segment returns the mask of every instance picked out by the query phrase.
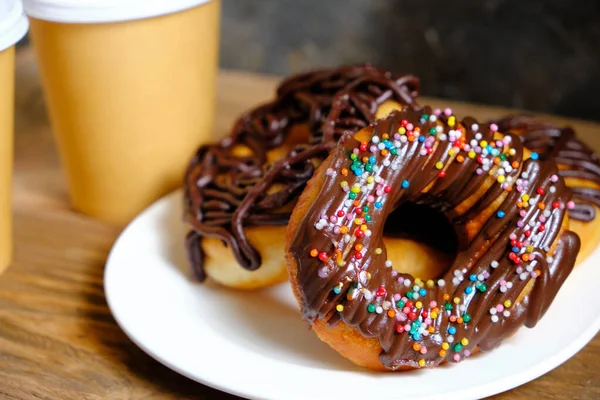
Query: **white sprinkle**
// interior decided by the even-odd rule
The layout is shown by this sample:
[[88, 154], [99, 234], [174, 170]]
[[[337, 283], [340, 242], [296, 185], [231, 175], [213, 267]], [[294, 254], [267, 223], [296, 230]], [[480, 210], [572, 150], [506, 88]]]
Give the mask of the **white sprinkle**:
[[316, 223], [315, 226], [316, 229], [318, 230], [322, 230], [323, 228], [323, 227], [320, 223]]
[[418, 291], [420, 288], [420, 286], [418, 285], [414, 285], [412, 289], [414, 291]]
[[484, 278], [483, 274], [479, 274], [477, 277], [477, 278], [479, 281], [483, 281], [484, 279]]
[[385, 310], [389, 310], [391, 306], [391, 302], [387, 301], [384, 301], [382, 304], [383, 309]]
[[372, 235], [372, 231], [367, 229], [365, 232], [365, 236], [370, 237]]
[[437, 125], [435, 129], [436, 129], [436, 133], [438, 133], [438, 134], [443, 132], [443, 127], [441, 125]]
[[452, 283], [456, 286], [460, 284], [460, 280], [459, 279], [455, 277], [454, 279], [453, 277]]
[[383, 165], [386, 167], [390, 167], [389, 166], [391, 163], [389, 159], [387, 159], [383, 161]]
[[501, 286], [500, 289], [500, 290], [502, 293], [506, 293], [508, 290], [509, 289], [505, 286]]
[[466, 307], [467, 308], [465, 304], [461, 304], [459, 307], [459, 310], [463, 312], [466, 311]]
[[520, 274], [519, 277], [522, 280], [526, 280], [528, 278], [529, 274], [525, 272], [524, 272]]
[[437, 284], [439, 285], [437, 286], [444, 287], [445, 285], [445, 281], [443, 279], [439, 279], [441, 280], [438, 280]]
[[521, 174], [522, 178], [527, 179], [529, 178], [529, 173], [525, 171], [526, 172], [524, 172]]
[[556, 192], [556, 188], [555, 186], [551, 186], [549, 189], [550, 193], [554, 193]]
[[481, 133], [476, 133], [474, 137], [475, 139], [479, 141], [480, 140], [481, 140], [483, 136], [482, 135]]
[[396, 170], [400, 167], [399, 166], [396, 162], [395, 164], [392, 164], [391, 167], [392, 170]]
[[395, 145], [393, 146], [397, 148], [401, 147], [401, 142], [397, 140], [396, 140], [392, 143]]
[[473, 147], [477, 146], [477, 142], [478, 144], [477, 140], [473, 139], [470, 141], [470, 145]]
[[546, 209], [543, 213], [543, 216], [547, 218], [551, 216], [551, 211], [547, 210]]
[[415, 300], [419, 298], [421, 296], [417, 293], [413, 293], [413, 299]]
[[381, 314], [383, 312], [383, 308], [381, 306], [377, 306], [376, 311], [377, 314]]
[[344, 205], [347, 207], [351, 207], [353, 203], [351, 200], [345, 200]]
[[462, 275], [460, 274], [462, 274], [460, 270], [456, 269], [458, 270], [455, 270], [453, 274], [454, 274], [454, 276], [458, 277]]
[[505, 317], [509, 317], [511, 315], [510, 311], [506, 310], [503, 312], [503, 314]]
[[472, 131], [477, 132], [479, 129], [479, 125], [475, 123], [473, 125], [472, 123], [471, 129]]
[[320, 224], [324, 226], [328, 225], [327, 224], [327, 220], [322, 218], [319, 221]]
[[497, 315], [493, 315], [491, 318], [491, 320], [493, 323], [497, 323], [499, 321], [499, 317]]
[[400, 141], [403, 143], [406, 143], [408, 141], [407, 137], [403, 135], [403, 136], [400, 137]]
[[382, 180], [383, 179], [379, 176], [376, 176], [374, 180], [376, 183], [380, 183]]
[[344, 236], [344, 240], [347, 242], [349, 242], [351, 239], [353, 237], [349, 234], [345, 234]]
[[379, 150], [381, 150], [385, 149], [385, 145], [383, 143], [379, 143], [377, 146]]
[[426, 330], [425, 329], [422, 333], [422, 335], [426, 337], [429, 336], [429, 332]]
[[367, 300], [371, 300], [372, 298], [373, 297], [371, 292], [369, 291], [365, 291], [364, 294], [364, 298]]
[[528, 272], [532, 272], [534, 268], [535, 267], [531, 264], [527, 265], [526, 269]]
[[404, 282], [403, 282], [406, 287], [410, 287], [411, 283], [412, 282], [408, 279], [405, 279]]
[[379, 137], [377, 136], [373, 136], [371, 139], [372, 143], [376, 144], [379, 143]]
[[513, 287], [513, 283], [511, 282], [507, 282], [506, 285], [506, 287], [510, 289], [511, 288]]
[[548, 256], [546, 259], [547, 263], [552, 264], [554, 262], [554, 258], [552, 256]]
[[500, 264], [496, 261], [492, 261], [491, 266], [493, 268], [497, 268], [499, 265]]
[[495, 315], [497, 312], [496, 308], [495, 307], [491, 307], [489, 311], [489, 312], [491, 315]]
[[454, 337], [453, 335], [449, 335], [446, 340], [449, 343], [453, 343], [454, 341]]
[[446, 141], [447, 139], [447, 135], [445, 134], [441, 134], [439, 137], [440, 141]]
[[386, 260], [385, 262], [385, 266], [387, 267], [391, 267], [392, 265], [392, 261], [390, 260]]

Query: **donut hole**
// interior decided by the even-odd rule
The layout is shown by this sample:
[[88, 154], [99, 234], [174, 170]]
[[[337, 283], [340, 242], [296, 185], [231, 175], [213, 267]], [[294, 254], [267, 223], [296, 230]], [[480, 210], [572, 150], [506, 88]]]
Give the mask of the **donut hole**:
[[407, 202], [399, 207], [387, 217], [384, 227], [384, 242], [386, 246], [388, 259], [392, 261], [393, 268], [399, 272], [407, 273], [425, 280], [440, 277], [451, 266], [457, 255], [459, 246], [459, 239], [453, 227], [444, 214], [428, 206], [411, 202]]

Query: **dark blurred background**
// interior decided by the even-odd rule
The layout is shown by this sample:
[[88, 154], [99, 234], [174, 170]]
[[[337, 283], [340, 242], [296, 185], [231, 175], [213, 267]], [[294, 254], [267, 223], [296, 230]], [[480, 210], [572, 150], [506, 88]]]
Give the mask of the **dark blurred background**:
[[600, 121], [600, 0], [271, 0], [223, 0], [221, 63], [223, 67], [283, 75], [323, 66], [368, 62], [419, 76], [422, 81], [422, 91], [424, 95], [520, 108]]

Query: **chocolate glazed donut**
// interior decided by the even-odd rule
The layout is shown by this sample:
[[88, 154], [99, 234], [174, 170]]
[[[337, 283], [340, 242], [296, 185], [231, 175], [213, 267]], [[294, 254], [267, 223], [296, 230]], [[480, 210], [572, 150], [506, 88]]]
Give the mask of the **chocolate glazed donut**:
[[[236, 122], [230, 135], [216, 144], [202, 146], [192, 159], [185, 175], [184, 218], [193, 227], [186, 239], [187, 252], [194, 276], [199, 281], [205, 281], [204, 258], [201, 242], [203, 237], [217, 237], [230, 248], [240, 266], [248, 270], [255, 270], [261, 266], [261, 256], [245, 236], [244, 227], [276, 225], [283, 226], [287, 224], [292, 206], [314, 172], [316, 163], [326, 157], [337, 139], [346, 131], [355, 131], [366, 126], [373, 117], [378, 106], [389, 100], [402, 104], [411, 103], [418, 93], [419, 81], [413, 76], [394, 74], [366, 65], [316, 71], [289, 78], [278, 87], [276, 99], [251, 111]], [[283, 144], [293, 126], [305, 123], [311, 135], [307, 144], [296, 147], [287, 157], [267, 166], [268, 152]], [[235, 152], [241, 145], [250, 153], [241, 155]]]
[[[557, 164], [566, 167], [560, 169], [559, 173], [562, 177], [579, 179], [600, 185], [600, 159], [596, 153], [575, 136], [573, 129], [566, 127], [561, 128], [549, 123], [544, 122], [530, 116], [521, 115], [506, 117], [497, 122], [501, 131], [517, 131], [525, 147], [537, 152], [541, 159], [555, 158]], [[600, 207], [600, 189], [578, 185], [572, 185], [568, 184], [571, 188], [576, 206], [569, 210], [569, 217], [575, 220], [590, 222], [596, 218], [596, 212], [594, 206]]]
[[[517, 135], [500, 135], [495, 125], [479, 125], [472, 117], [459, 121], [452, 115], [444, 115], [427, 107], [420, 110], [413, 108], [396, 111], [356, 134], [346, 134], [309, 183], [291, 217], [286, 240], [286, 250], [291, 281], [303, 315], [320, 337], [353, 361], [376, 369], [380, 365], [392, 370], [435, 366], [444, 361], [460, 361], [476, 350], [490, 350], [522, 326], [533, 327], [544, 314], [573, 267], [580, 244], [578, 235], [564, 229], [566, 211], [571, 195], [552, 160], [542, 161], [535, 155], [525, 161], [523, 147]], [[423, 280], [393, 269], [382, 237], [384, 221], [393, 210], [408, 201], [425, 204], [444, 213], [455, 228], [460, 243], [457, 258], [443, 275]], [[376, 365], [356, 355], [367, 348], [373, 349]]]

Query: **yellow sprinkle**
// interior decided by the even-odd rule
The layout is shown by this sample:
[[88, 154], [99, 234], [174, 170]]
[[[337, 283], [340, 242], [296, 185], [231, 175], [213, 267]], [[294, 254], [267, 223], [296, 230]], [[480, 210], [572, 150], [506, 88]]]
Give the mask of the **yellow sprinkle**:
[[363, 232], [367, 230], [368, 229], [367, 225], [363, 225], [365, 224], [361, 225], [361, 229]]
[[438, 317], [438, 313], [434, 312], [430, 312], [432, 313], [430, 315], [431, 319], [436, 319]]
[[512, 148], [508, 151], [508, 153], [509, 155], [514, 156], [516, 154], [516, 150]]
[[402, 135], [406, 133], [406, 131], [405, 127], [400, 127], [398, 130], [398, 132]]
[[348, 186], [348, 182], [346, 181], [342, 181], [340, 184], [343, 189], [345, 187]]
[[532, 245], [528, 245], [526, 249], [528, 253], [532, 253], [534, 251], [534, 247]]
[[455, 152], [454, 148], [453, 148], [449, 150], [448, 153], [451, 157], [452, 156], [456, 153]]
[[500, 183], [504, 183], [506, 179], [504, 175], [500, 175], [497, 177], [497, 181]]
[[348, 232], [348, 227], [344, 225], [345, 226], [341, 226], [340, 228], [340, 232], [343, 234], [349, 233]]
[[509, 300], [507, 300], [504, 302], [504, 306], [507, 308], [509, 308], [512, 304], [513, 303]]
[[453, 302], [456, 304], [460, 304], [460, 300], [461, 302], [460, 298], [456, 297], [453, 299]]
[[423, 359], [420, 359], [418, 363], [420, 367], [425, 367], [426, 363], [427, 362]]
[[342, 312], [344, 310], [344, 306], [340, 304], [339, 303], [336, 307], [336, 309], [338, 312]]
[[453, 127], [455, 124], [456, 120], [455, 116], [450, 116], [448, 119], [448, 125], [449, 127]]
[[480, 147], [482, 147], [482, 148], [487, 146], [488, 144], [488, 142], [484, 140], [483, 139], [480, 143]]
[[415, 303], [415, 307], [418, 309], [421, 309], [423, 305], [422, 302], [418, 301]]
[[435, 164], [435, 167], [440, 170], [444, 167], [444, 166], [443, 162], [439, 161]]
[[446, 352], [445, 350], [441, 350], [440, 349], [439, 354], [441, 357], [445, 357], [447, 353]]
[[375, 253], [379, 255], [382, 254], [382, 249], [380, 248], [376, 248], [375, 251]]
[[423, 286], [423, 281], [419, 278], [415, 278], [415, 284], [421, 286]]
[[345, 265], [346, 263], [343, 259], [339, 259], [337, 260], [336, 261], [337, 265], [341, 267]]
[[441, 347], [442, 347], [443, 350], [448, 350], [450, 346], [449, 347], [449, 343], [445, 342], [444, 342]]
[[373, 176], [369, 176], [367, 179], [367, 183], [372, 183], [374, 182], [374, 178]]
[[430, 279], [431, 280], [428, 280], [426, 284], [428, 286], [426, 287], [433, 288], [435, 284], [435, 282], [434, 281]]
[[468, 157], [472, 159], [476, 157], [476, 153], [472, 150], [471, 149], [468, 153]]
[[467, 346], [469, 344], [469, 340], [467, 338], [463, 338], [461, 341], [461, 343], [463, 346]]
[[362, 219], [360, 218], [356, 218], [354, 221], [355, 224], [360, 225], [362, 223]]
[[371, 279], [372, 276], [370, 272], [366, 272], [368, 273], [365, 275], [367, 275], [367, 279]]
[[523, 194], [522, 196], [522, 200], [526, 202], [529, 201], [530, 197], [528, 194]]

